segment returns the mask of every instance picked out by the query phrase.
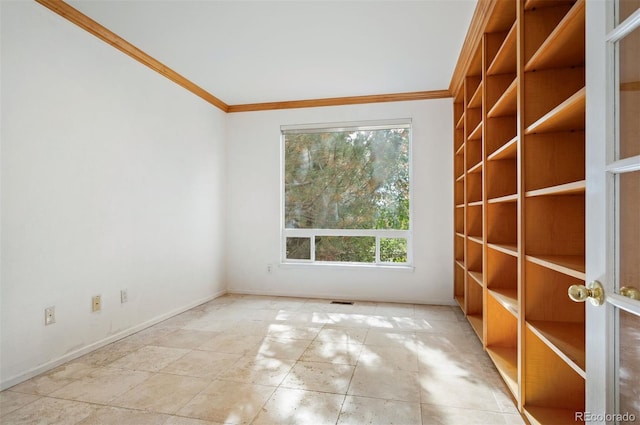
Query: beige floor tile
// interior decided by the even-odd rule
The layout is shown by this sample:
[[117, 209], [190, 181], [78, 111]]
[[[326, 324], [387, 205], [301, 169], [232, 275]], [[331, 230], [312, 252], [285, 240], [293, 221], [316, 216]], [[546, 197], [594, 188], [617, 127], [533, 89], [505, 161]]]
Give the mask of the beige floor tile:
[[339, 313], [329, 313], [328, 316], [331, 321], [334, 325], [345, 327], [360, 328], [367, 328], [371, 326], [370, 323], [371, 317], [370, 315], [353, 313]]
[[176, 416], [172, 416], [162, 425], [224, 425], [221, 423], [215, 422], [183, 417]]
[[304, 390], [325, 392], [339, 394], [346, 394], [351, 378], [353, 374], [354, 366], [339, 364], [334, 364], [318, 362], [306, 362], [298, 361], [282, 383], [281, 387]]
[[58, 425], [74, 425], [94, 413], [97, 407], [93, 405], [81, 402], [43, 397], [33, 402], [2, 417], [2, 424], [19, 425], [31, 425], [35, 424]]
[[326, 342], [315, 340], [307, 348], [300, 358], [301, 361], [320, 362], [354, 365], [357, 363], [363, 345], [358, 343], [331, 342], [331, 341]]
[[299, 425], [303, 424], [324, 425], [332, 425], [336, 423], [344, 398], [342, 395], [283, 388], [278, 388], [261, 410], [252, 425]]
[[404, 317], [414, 317], [414, 305], [410, 304], [379, 303], [378, 303], [375, 314], [381, 316]]
[[381, 329], [370, 329], [367, 334], [364, 343], [365, 345], [382, 346], [411, 346], [415, 340], [415, 332], [411, 331], [396, 331], [392, 332]]
[[349, 395], [369, 397], [410, 402], [420, 402], [420, 387], [418, 379], [417, 372], [387, 368], [382, 369], [378, 367], [367, 367], [359, 365], [355, 368], [353, 377], [347, 393]]
[[362, 397], [347, 396], [341, 411], [337, 424], [340, 425], [359, 425], [363, 424], [376, 425], [382, 425], [401, 424], [405, 425], [422, 423], [420, 405], [418, 402], [414, 403], [390, 400], [384, 400]]
[[[486, 383], [482, 378], [474, 377], [444, 376], [432, 376], [426, 377], [422, 373], [420, 378], [422, 403], [425, 404], [490, 411], [502, 413], [502, 409], [493, 395], [491, 385]], [[467, 397], [460, 397], [460, 394], [474, 395]]]
[[261, 343], [258, 349], [258, 354], [264, 357], [286, 360], [298, 360], [305, 351], [311, 342], [308, 340], [297, 340], [273, 338], [264, 338]]
[[4, 391], [0, 393], [0, 417], [12, 412], [40, 398], [40, 396], [35, 395], [31, 394], [21, 393], [10, 391]]
[[153, 376], [137, 387], [123, 394], [111, 403], [116, 406], [171, 414], [176, 412], [190, 401], [211, 382], [206, 379], [159, 373]]
[[322, 328], [321, 326], [300, 326], [278, 323], [269, 324], [266, 334], [267, 337], [271, 338], [290, 339], [311, 340], [315, 339]]
[[77, 425], [122, 425], [126, 424], [137, 425], [153, 425], [164, 424], [169, 416], [157, 413], [147, 412], [111, 407], [102, 407], [96, 409], [94, 413], [78, 423]]
[[198, 347], [199, 350], [215, 351], [216, 352], [232, 354], [239, 354], [243, 355], [249, 353], [256, 353], [263, 339], [263, 336], [257, 335], [248, 335], [240, 333], [228, 333], [225, 332], [214, 335]]
[[217, 378], [219, 379], [245, 383], [257, 384], [273, 386], [277, 386], [284, 380], [296, 361], [265, 357], [261, 356], [249, 355], [243, 358], [230, 367], [222, 374]]
[[418, 355], [412, 347], [396, 346], [364, 345], [358, 360], [358, 365], [363, 365], [372, 368], [386, 368], [397, 369], [418, 372]]
[[153, 345], [159, 339], [172, 332], [174, 329], [153, 326], [149, 328], [142, 330], [128, 337], [123, 340], [133, 344], [138, 344], [142, 346], [149, 345]]
[[461, 424], [478, 425], [525, 424], [519, 415], [505, 414], [480, 410], [469, 409], [422, 404], [422, 423], [427, 424], [440, 425]]
[[414, 318], [419, 318], [433, 320], [458, 321], [458, 317], [455, 312], [453, 308], [449, 306], [427, 305], [414, 305]]
[[107, 367], [93, 370], [90, 374], [63, 387], [58, 390], [51, 393], [52, 397], [103, 404], [107, 404], [113, 399], [140, 384], [146, 380], [152, 375], [148, 372], [136, 371]]
[[132, 352], [141, 348], [145, 345], [138, 341], [129, 340], [125, 338], [96, 350], [81, 357], [73, 361], [97, 367], [101, 367], [106, 366]]
[[149, 346], [145, 346], [138, 350], [133, 352], [110, 364], [111, 367], [135, 370], [157, 372], [188, 353], [191, 350], [167, 347]]
[[190, 349], [195, 349], [202, 345], [202, 342], [210, 339], [217, 335], [217, 332], [186, 329], [177, 329], [157, 338], [153, 345], [159, 346], [179, 348]]
[[89, 374], [95, 368], [82, 363], [77, 362], [75, 363], [67, 363], [48, 372], [35, 377], [15, 386], [11, 388], [12, 391], [42, 395], [47, 395], [54, 391], [63, 387], [76, 380]]
[[347, 343], [357, 343], [361, 344], [364, 343], [368, 334], [369, 330], [368, 328], [354, 328], [331, 325], [325, 325], [316, 337], [316, 341], [329, 342], [336, 343], [334, 342]]
[[228, 370], [237, 362], [242, 358], [242, 354], [234, 354], [220, 353], [211, 351], [193, 350], [182, 357], [171, 363], [160, 372], [166, 373], [205, 378], [212, 380], [222, 373]]
[[206, 388], [178, 412], [178, 415], [228, 424], [247, 424], [252, 421], [275, 390], [276, 387], [239, 383], [228, 381], [216, 380]]

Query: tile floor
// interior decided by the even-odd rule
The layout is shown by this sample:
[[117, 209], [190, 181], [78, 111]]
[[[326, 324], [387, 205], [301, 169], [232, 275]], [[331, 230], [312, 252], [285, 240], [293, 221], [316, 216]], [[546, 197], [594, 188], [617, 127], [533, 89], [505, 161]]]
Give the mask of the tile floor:
[[325, 300], [237, 295], [226, 295], [84, 356], [0, 393], [0, 424], [131, 424], [135, 425], [290, 424], [523, 424], [502, 381], [459, 309], [453, 307], [361, 302], [350, 305], [333, 304]]

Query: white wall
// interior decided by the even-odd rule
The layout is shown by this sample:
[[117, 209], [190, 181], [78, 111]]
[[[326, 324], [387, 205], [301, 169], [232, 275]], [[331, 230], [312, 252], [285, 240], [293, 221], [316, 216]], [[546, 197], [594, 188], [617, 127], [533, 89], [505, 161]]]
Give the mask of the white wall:
[[[453, 252], [452, 247], [452, 159], [451, 150], [452, 130], [452, 108], [450, 99], [436, 100], [229, 114], [227, 118], [228, 128], [227, 248], [228, 252], [227, 277], [229, 292], [288, 295], [348, 299], [396, 301], [428, 303], [452, 303]], [[392, 118], [413, 118], [413, 183], [414, 271], [388, 269], [309, 266], [278, 266], [280, 259], [280, 125], [331, 122], [356, 121]], [[271, 272], [267, 272], [267, 264], [274, 264]]]
[[[1, 83], [1, 329], [0, 386], [4, 388], [91, 348], [224, 292], [224, 266], [225, 114], [34, 2], [2, 2], [1, 41], [2, 54]], [[44, 308], [55, 304], [57, 323], [44, 327]], [[102, 294], [103, 311], [90, 313], [91, 296]], [[128, 289], [129, 303], [120, 304], [120, 288]]]

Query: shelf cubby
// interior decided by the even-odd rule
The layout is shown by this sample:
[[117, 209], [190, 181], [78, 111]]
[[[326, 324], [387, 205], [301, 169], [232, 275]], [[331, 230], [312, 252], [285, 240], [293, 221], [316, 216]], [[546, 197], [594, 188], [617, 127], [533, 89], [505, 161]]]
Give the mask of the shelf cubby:
[[524, 171], [525, 192], [528, 192], [574, 182], [583, 181], [585, 177], [585, 134], [583, 130], [582, 131], [568, 132], [529, 135], [524, 137], [524, 162], [528, 165]]
[[483, 333], [483, 290], [482, 286], [478, 284], [476, 280], [469, 277], [467, 280], [467, 293], [466, 297], [467, 309], [467, 317], [472, 327], [482, 342], [484, 340]]
[[486, 168], [486, 184], [487, 198], [490, 200], [508, 195], [513, 195], [517, 193], [517, 168], [515, 159], [506, 159], [504, 160], [487, 161]]
[[478, 165], [477, 164], [482, 162], [482, 142], [479, 140], [471, 140], [466, 143], [466, 169], [468, 170]]
[[467, 255], [466, 262], [467, 270], [470, 271], [482, 273], [483, 268], [482, 253], [482, 243], [478, 243], [478, 239], [467, 237], [467, 249], [466, 251]]
[[463, 150], [461, 151], [457, 151], [454, 157], [455, 178], [458, 179], [462, 177], [463, 179], [464, 175], [465, 166], [464, 161], [464, 152]]
[[464, 288], [465, 280], [464, 276], [465, 274], [464, 263], [456, 262], [454, 266], [454, 297], [462, 309], [465, 310], [464, 303]]
[[502, 245], [506, 245], [517, 246], [517, 202], [504, 202], [502, 203], [492, 203], [487, 205], [487, 224], [486, 228], [487, 234], [487, 243]]
[[487, 94], [486, 105], [488, 112], [488, 117], [494, 117], [508, 115], [515, 115], [516, 111], [516, 87], [517, 83], [515, 77], [515, 73], [511, 74], [503, 74], [487, 77]]
[[455, 260], [458, 261], [464, 261], [464, 235], [456, 234], [455, 240], [454, 245], [455, 243]]
[[584, 130], [585, 122], [586, 88], [582, 88], [554, 108], [525, 129], [525, 134], [558, 132], [565, 131]]
[[483, 197], [482, 188], [482, 173], [468, 173], [466, 181], [466, 198], [468, 203], [474, 203], [472, 202], [482, 201]]
[[465, 114], [466, 120], [465, 128], [467, 135], [467, 140], [471, 138], [471, 134], [477, 129], [478, 125], [481, 125], [482, 119], [481, 108], [473, 108], [467, 110]]
[[532, 57], [547, 49], [549, 44], [545, 43], [551, 34], [555, 31], [559, 24], [571, 9], [572, 5], [558, 2], [545, 0], [548, 7], [525, 8], [525, 12], [523, 18], [523, 30], [526, 35], [523, 45], [524, 49], [524, 65], [528, 64]]
[[525, 319], [530, 330], [578, 374], [584, 377], [585, 365], [585, 333], [584, 329], [585, 317], [585, 309], [584, 304], [571, 301], [566, 293], [571, 285], [584, 284], [584, 280], [553, 270], [531, 261], [528, 257], [525, 266]]
[[511, 392], [516, 400], [518, 397], [518, 353], [517, 344], [518, 324], [517, 317], [511, 312], [504, 308], [502, 304], [495, 298], [493, 293], [490, 290], [486, 305], [486, 319], [487, 323], [486, 338], [486, 349]]
[[527, 326], [524, 332], [525, 357], [526, 361], [524, 367], [524, 412], [530, 422], [544, 424], [573, 423], [575, 419], [575, 412], [584, 412], [585, 402], [585, 379], [572, 368]]
[[525, 72], [544, 69], [578, 66], [584, 65], [585, 61], [585, 0], [578, 0], [564, 16], [525, 65]]
[[511, 159], [516, 160], [518, 152], [517, 151], [517, 146], [518, 138], [514, 137], [508, 141], [495, 150], [488, 156], [487, 161], [497, 161], [507, 159]]
[[454, 215], [455, 215], [455, 232], [458, 234], [464, 234], [464, 206], [460, 206], [456, 207]]
[[483, 84], [481, 80], [479, 84], [477, 87], [471, 97], [469, 101], [468, 106], [470, 108], [480, 108], [482, 105], [482, 90]]
[[511, 73], [515, 73], [517, 65], [516, 59], [517, 47], [517, 24], [514, 22], [509, 31], [506, 35], [500, 47], [487, 70], [487, 75], [494, 75]]
[[482, 205], [476, 205], [474, 206], [468, 206], [466, 209], [466, 227], [467, 235], [474, 237], [482, 238], [483, 226]]
[[566, 257], [582, 259], [584, 265], [585, 243], [585, 199], [584, 194], [572, 195], [542, 196], [525, 198], [525, 217], [524, 222], [526, 239], [525, 240], [525, 255], [540, 258]]
[[488, 117], [492, 118], [504, 116], [515, 116], [517, 109], [517, 81], [515, 77], [489, 110]]
[[456, 206], [464, 205], [465, 200], [464, 197], [464, 181], [460, 180], [462, 181], [456, 181], [454, 184], [454, 201]]
[[504, 146], [505, 144], [512, 143], [517, 136], [517, 119], [515, 115], [511, 116], [505, 116], [501, 117], [487, 118], [486, 127], [486, 149], [489, 159], [493, 153], [494, 153]]
[[[584, 88], [585, 74], [584, 67], [566, 68], [551, 69], [525, 73], [524, 78], [524, 95], [528, 100], [527, 106], [523, 112], [525, 134], [540, 132], [561, 131], [561, 125], [571, 117], [577, 122], [571, 124], [569, 129], [584, 127], [584, 117], [580, 123], [580, 106], [584, 103], [582, 92]], [[545, 130], [545, 126], [549, 128]]]

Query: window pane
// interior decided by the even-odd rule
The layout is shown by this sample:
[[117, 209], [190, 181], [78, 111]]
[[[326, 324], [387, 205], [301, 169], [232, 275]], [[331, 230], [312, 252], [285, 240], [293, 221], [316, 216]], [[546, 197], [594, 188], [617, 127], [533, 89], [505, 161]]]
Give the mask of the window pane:
[[[619, 409], [617, 413], [624, 414], [626, 413], [634, 415], [636, 420], [640, 415], [640, 389], [638, 385], [640, 378], [640, 364], [638, 361], [640, 354], [640, 317], [622, 310], [618, 310], [619, 318], [619, 329], [618, 334], [619, 348], [619, 366], [618, 370], [619, 400]], [[635, 423], [635, 421], [623, 421], [619, 424], [628, 424]]]
[[382, 262], [407, 263], [407, 240], [403, 238], [380, 238], [380, 261]]
[[407, 230], [409, 226], [409, 128], [392, 128], [391, 129], [338, 131], [320, 130], [314, 133], [285, 133], [285, 228], [350, 229], [388, 229]]
[[315, 238], [315, 257], [316, 261], [349, 262], [354, 262], [371, 263], [375, 262], [375, 237], [353, 237], [331, 236], [319, 236]]
[[286, 237], [286, 259], [298, 259], [311, 260], [311, 255], [310, 253], [311, 249], [310, 238], [294, 237]]
[[617, 7], [617, 24], [621, 23], [640, 7], [640, 0], [618, 0], [616, 7]]
[[618, 87], [619, 105], [619, 126], [618, 159], [622, 159], [640, 154], [640, 115], [640, 54], [640, 28], [638, 28], [618, 42], [619, 68], [618, 73], [619, 83]]

